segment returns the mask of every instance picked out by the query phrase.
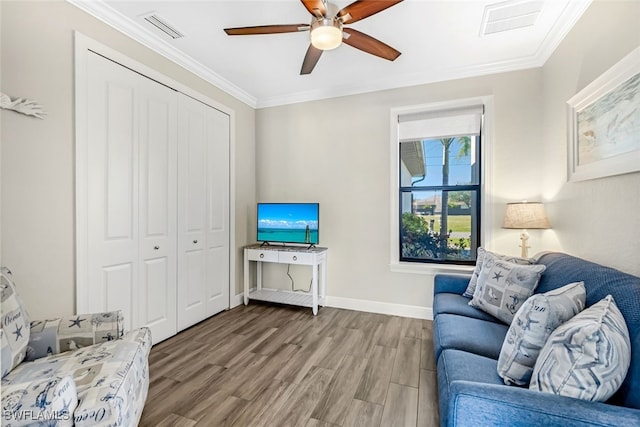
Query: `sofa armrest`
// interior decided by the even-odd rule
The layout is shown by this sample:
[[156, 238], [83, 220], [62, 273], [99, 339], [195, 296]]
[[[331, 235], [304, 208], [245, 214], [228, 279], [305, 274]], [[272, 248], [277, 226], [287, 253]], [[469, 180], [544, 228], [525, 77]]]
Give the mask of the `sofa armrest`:
[[463, 294], [468, 286], [471, 275], [453, 274], [436, 274], [434, 280], [434, 294], [441, 293], [448, 293]]
[[636, 409], [554, 395], [517, 387], [491, 384], [482, 384], [465, 381], [454, 381], [450, 386], [451, 399], [448, 410], [447, 425], [454, 426], [499, 425], [538, 426], [606, 426], [630, 427], [640, 425], [640, 410]]
[[121, 311], [80, 315], [46, 320], [31, 321], [30, 337], [27, 349], [27, 360], [33, 360], [50, 355], [65, 352], [71, 350], [121, 338], [124, 334], [124, 319]]
[[2, 385], [2, 425], [16, 426], [52, 425], [63, 426], [74, 426], [73, 415], [78, 403], [78, 398], [74, 380], [71, 376], [64, 376], [39, 379], [23, 383]]

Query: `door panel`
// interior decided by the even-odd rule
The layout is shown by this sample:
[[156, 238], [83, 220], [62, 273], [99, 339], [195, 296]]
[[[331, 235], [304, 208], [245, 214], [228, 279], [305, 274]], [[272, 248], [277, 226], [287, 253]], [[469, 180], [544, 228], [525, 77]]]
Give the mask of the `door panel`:
[[206, 116], [202, 104], [185, 96], [179, 96], [179, 110], [178, 133], [181, 146], [178, 155], [178, 306], [178, 330], [183, 329], [207, 317], [206, 308], [206, 265], [204, 251], [206, 236], [207, 205], [206, 180], [207, 172], [206, 141], [207, 137]]
[[186, 96], [179, 96], [179, 138], [181, 145], [178, 156], [178, 230], [178, 324], [181, 329], [229, 307], [229, 217], [229, 116]]
[[141, 325], [150, 327], [154, 344], [175, 334], [177, 330], [176, 292], [177, 256], [176, 200], [177, 182], [177, 92], [143, 77], [139, 77], [140, 109], [140, 214], [139, 218], [140, 240], [139, 252], [141, 264], [145, 267], [140, 269], [140, 300], [139, 313]]
[[208, 303], [207, 312], [212, 315], [228, 308], [229, 304], [229, 176], [229, 116], [211, 108], [209, 112], [210, 133], [211, 137], [208, 147], [208, 167], [209, 175], [208, 194], [209, 210], [207, 239], [208, 255], [208, 277], [207, 288]]
[[87, 277], [88, 297], [82, 308], [85, 312], [123, 310], [127, 329], [138, 326], [138, 320], [132, 310], [137, 304], [137, 297], [133, 287], [138, 278], [138, 223], [138, 172], [137, 168], [138, 134], [137, 94], [135, 79], [131, 79], [131, 72], [95, 54], [91, 54], [88, 59], [87, 166], [87, 192], [88, 196], [87, 221], [87, 244], [89, 254], [87, 258]]
[[132, 320], [134, 318], [133, 313], [134, 287], [135, 263], [123, 263], [116, 265], [107, 265], [102, 268], [102, 280], [98, 287], [99, 292], [95, 292], [95, 297], [101, 298], [103, 302], [103, 308], [99, 311], [110, 311], [121, 310], [124, 316], [124, 325], [126, 332], [135, 327]]

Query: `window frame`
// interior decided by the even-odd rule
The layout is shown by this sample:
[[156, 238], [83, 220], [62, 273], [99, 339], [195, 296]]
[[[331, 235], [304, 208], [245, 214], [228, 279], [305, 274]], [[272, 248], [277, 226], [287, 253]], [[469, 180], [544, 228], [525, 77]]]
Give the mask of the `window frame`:
[[476, 208], [480, 210], [480, 217], [478, 246], [488, 247], [487, 243], [492, 241], [494, 225], [492, 224], [493, 188], [492, 170], [493, 156], [493, 95], [460, 99], [394, 108], [390, 109], [390, 269], [394, 272], [426, 274], [434, 274], [440, 272], [464, 272], [473, 270], [473, 265], [455, 260], [411, 261], [400, 259], [400, 235], [401, 199], [399, 133], [399, 116], [409, 114], [424, 112], [435, 112], [479, 105], [484, 105], [484, 115], [480, 135], [480, 202]]

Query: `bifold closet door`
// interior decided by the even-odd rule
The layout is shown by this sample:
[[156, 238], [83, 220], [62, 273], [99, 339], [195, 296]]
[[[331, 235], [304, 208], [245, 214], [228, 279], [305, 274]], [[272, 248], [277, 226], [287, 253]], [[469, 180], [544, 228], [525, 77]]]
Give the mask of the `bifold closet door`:
[[179, 331], [229, 307], [229, 117], [222, 112], [184, 95], [179, 95], [178, 136], [180, 143], [178, 158], [178, 329]]
[[176, 207], [177, 189], [177, 92], [141, 76], [140, 87], [140, 110], [139, 191], [139, 307], [140, 324], [151, 328], [153, 342], [156, 343], [176, 334], [177, 330], [176, 284], [177, 276], [177, 211]]
[[78, 175], [77, 179], [86, 181], [86, 216], [81, 223], [86, 221], [87, 259], [87, 283], [79, 283], [83, 288], [84, 301], [78, 301], [78, 310], [85, 312], [120, 310], [124, 313], [127, 330], [141, 326], [150, 326], [154, 343], [176, 333], [176, 216], [177, 96], [176, 92], [98, 55], [90, 53], [87, 64], [87, 125], [86, 146], [79, 150], [87, 155], [78, 162], [87, 162], [78, 169], [87, 176]]

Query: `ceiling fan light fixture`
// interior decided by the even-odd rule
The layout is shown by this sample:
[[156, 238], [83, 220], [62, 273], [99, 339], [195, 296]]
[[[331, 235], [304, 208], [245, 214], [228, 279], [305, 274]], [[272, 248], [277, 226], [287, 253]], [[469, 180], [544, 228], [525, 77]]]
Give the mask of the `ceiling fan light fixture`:
[[321, 18], [314, 21], [311, 25], [311, 29], [310, 33], [311, 43], [315, 48], [322, 50], [331, 50], [339, 47], [342, 42], [343, 35], [342, 34], [342, 24], [340, 20], [336, 19]]

